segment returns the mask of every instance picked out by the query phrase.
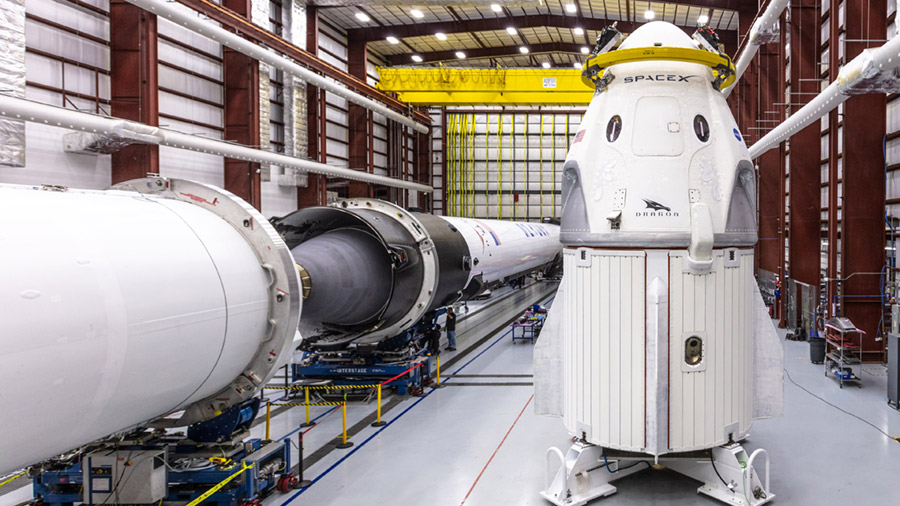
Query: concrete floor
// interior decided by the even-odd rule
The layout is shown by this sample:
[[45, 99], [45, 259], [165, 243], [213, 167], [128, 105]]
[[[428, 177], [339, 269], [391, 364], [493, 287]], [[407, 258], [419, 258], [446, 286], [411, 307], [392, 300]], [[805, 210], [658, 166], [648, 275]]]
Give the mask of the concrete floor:
[[[445, 388], [428, 391], [424, 397], [397, 400], [383, 418], [389, 425], [375, 429], [360, 421], [373, 414], [374, 404], [351, 404], [348, 408], [348, 426], [358, 425], [350, 450], [331, 450], [305, 470], [305, 478], [315, 481], [309, 488], [266, 498], [265, 506], [310, 505], [547, 505], [538, 494], [545, 481], [545, 452], [548, 447], [568, 448], [569, 438], [560, 420], [533, 414], [531, 377], [533, 344], [512, 341], [506, 331], [488, 333], [505, 317], [546, 296], [533, 285], [501, 303], [482, 309], [476, 304], [459, 324], [459, 352], [441, 355], [448, 366], [443, 373]], [[864, 366], [863, 388], [847, 387], [839, 389], [837, 383], [824, 375], [822, 366], [810, 364], [806, 342], [783, 341], [786, 371], [785, 382], [785, 417], [755, 422], [750, 440], [744, 445], [750, 450], [764, 446], [772, 455], [771, 490], [776, 494], [775, 505], [900, 504], [895, 477], [900, 475], [900, 444], [880, 432], [900, 436], [900, 413], [886, 406], [886, 372], [883, 366]], [[647, 470], [617, 481], [618, 494], [591, 502], [598, 505], [719, 504], [695, 492], [700, 483], [670, 471]], [[341, 428], [340, 412], [314, 406], [311, 417], [321, 420], [304, 438], [306, 457], [333, 440]], [[270, 430], [273, 438], [296, 433], [305, 416], [302, 408], [294, 408], [275, 417]], [[0, 506], [17, 504], [28, 498], [30, 486], [0, 497]], [[264, 425], [253, 428], [253, 437], [264, 436]], [[483, 336], [489, 339], [472, 348]], [[865, 422], [838, 409], [860, 416]]]
[[[446, 388], [429, 392], [424, 398], [406, 400], [385, 417], [390, 425], [359, 435], [354, 449], [333, 452], [307, 470], [307, 478], [316, 480], [309, 489], [267, 499], [267, 505], [307, 504], [328, 505], [387, 504], [484, 505], [546, 505], [538, 494], [545, 480], [545, 451], [550, 445], [566, 449], [569, 437], [559, 420], [533, 415], [531, 378], [507, 376], [532, 374], [532, 344], [512, 343], [508, 335], [498, 334], [468, 356], [474, 357], [447, 372]], [[900, 444], [864, 422], [816, 398], [812, 393], [862, 418], [891, 435], [900, 435], [900, 413], [886, 406], [884, 366], [865, 366], [863, 388], [839, 388], [835, 380], [825, 377], [822, 366], [810, 364], [807, 343], [784, 341], [786, 371], [795, 382], [811, 392], [807, 393], [785, 377], [785, 417], [778, 419], [756, 421], [747, 449], [766, 448], [772, 456], [772, 491], [776, 494], [775, 505], [899, 504], [900, 494], [893, 479], [900, 474]], [[616, 482], [619, 492], [592, 505], [719, 504], [695, 492], [700, 483], [670, 471], [644, 471]]]

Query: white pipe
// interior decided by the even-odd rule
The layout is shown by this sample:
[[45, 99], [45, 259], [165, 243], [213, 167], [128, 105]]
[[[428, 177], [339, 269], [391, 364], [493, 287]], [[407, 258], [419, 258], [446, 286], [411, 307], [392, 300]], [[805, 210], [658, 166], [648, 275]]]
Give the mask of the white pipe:
[[728, 97], [738, 81], [749, 66], [756, 54], [761, 44], [759, 37], [761, 31], [770, 28], [779, 21], [781, 14], [789, 3], [788, 0], [773, 0], [762, 14], [754, 23], [750, 29], [744, 51], [741, 53], [736, 62], [736, 81], [722, 92]]
[[802, 129], [823, 117], [854, 94], [863, 93], [859, 88], [870, 82], [877, 81], [878, 76], [891, 72], [900, 66], [900, 35], [897, 35], [882, 46], [873, 50], [866, 50], [843, 67], [835, 81], [803, 107], [764, 136], [749, 148], [750, 156], [754, 159], [776, 146]]
[[288, 355], [299, 319], [301, 298], [296, 268], [286, 246], [265, 218], [243, 201], [221, 189], [177, 179], [149, 178], [127, 182], [132, 191], [45, 190], [41, 187], [0, 185], [0, 212], [9, 217], [0, 236], [0, 307], [4, 308], [0, 320], [0, 382], [8, 386], [4, 394], [0, 444], [0, 474], [40, 461], [179, 410], [186, 410], [181, 424], [196, 422], [249, 397], [272, 376]]
[[250, 161], [297, 168], [305, 171], [333, 177], [355, 180], [428, 193], [434, 190], [431, 186], [391, 178], [345, 168], [334, 167], [321, 163], [248, 147], [220, 140], [197, 136], [149, 126], [145, 124], [116, 118], [109, 118], [0, 94], [0, 116], [99, 134], [115, 134], [141, 142], [166, 146]]
[[359, 94], [332, 80], [299, 65], [287, 57], [275, 53], [222, 28], [202, 20], [191, 10], [178, 8], [164, 1], [154, 0], [125, 0], [128, 2], [183, 26], [196, 33], [244, 54], [254, 59], [271, 65], [308, 83], [326, 90], [411, 128], [420, 133], [428, 133], [428, 127], [376, 101]]

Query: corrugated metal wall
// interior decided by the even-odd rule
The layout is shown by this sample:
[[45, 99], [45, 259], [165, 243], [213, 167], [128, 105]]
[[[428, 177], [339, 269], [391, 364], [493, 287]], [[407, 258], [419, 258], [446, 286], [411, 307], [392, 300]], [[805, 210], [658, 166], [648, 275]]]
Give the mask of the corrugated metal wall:
[[541, 109], [447, 109], [441, 114], [431, 114], [441, 128], [434, 128], [434, 158], [435, 208], [448, 215], [471, 217], [536, 221], [546, 218], [559, 217], [562, 168], [566, 153], [583, 115], [583, 110]]

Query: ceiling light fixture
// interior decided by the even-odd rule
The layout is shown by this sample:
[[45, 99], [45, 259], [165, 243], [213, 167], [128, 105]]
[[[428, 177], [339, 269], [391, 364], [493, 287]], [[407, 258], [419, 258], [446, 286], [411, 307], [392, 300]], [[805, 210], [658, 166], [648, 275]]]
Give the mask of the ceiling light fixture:
[[465, 53], [461, 51], [457, 51], [455, 54], [457, 58], [462, 59], [463, 59], [467, 56], [466, 55]]
[[579, 62], [575, 62], [573, 65], [574, 68], [576, 69], [580, 69], [582, 68], [582, 64]]
[[447, 40], [447, 35], [441, 32], [437, 32], [435, 35], [435, 37], [439, 40], [443, 41]]
[[494, 3], [496, 4], [491, 4], [491, 7], [492, 11], [497, 13], [502, 12], [502, 7], [498, 4]]
[[587, 46], [582, 46], [581, 49], [580, 48], [582, 54], [587, 54], [590, 52], [590, 48]]
[[704, 25], [708, 24], [709, 20], [709, 16], [704, 14], [699, 16], [697, 21], [698, 25]]
[[565, 8], [568, 13], [576, 13], [577, 9], [577, 6], [573, 3], [570, 3], [566, 4]]
[[573, 29], [573, 33], [578, 36], [580, 36], [584, 34], [584, 29], [580, 27], [577, 27]]
[[414, 54], [411, 57], [413, 61], [417, 63], [421, 63], [423, 60], [423, 59], [420, 55]]
[[529, 52], [529, 51], [528, 47], [524, 46], [520, 46], [520, 48], [519, 49], [522, 54], [528, 54]]
[[655, 17], [655, 12], [652, 10], [646, 10], [644, 14], [644, 18], [647, 20], [653, 20]]
[[517, 29], [514, 27], [510, 27], [512, 26], [508, 27], [507, 26], [506, 30], [509, 35], [516, 35], [517, 33]]
[[362, 12], [357, 12], [356, 11], [355, 16], [359, 21], [364, 22], [369, 22], [371, 19], [366, 13]]
[[397, 44], [400, 42], [398, 38], [391, 36], [389, 36], [385, 38], [389, 43], [393, 44]]
[[545, 62], [542, 63], [542, 67], [545, 69], [549, 69], [551, 66], [551, 64], [550, 63], [545, 61]]
[[411, 8], [410, 13], [414, 18], [420, 19], [424, 17], [424, 15], [422, 11], [418, 9], [412, 9]]

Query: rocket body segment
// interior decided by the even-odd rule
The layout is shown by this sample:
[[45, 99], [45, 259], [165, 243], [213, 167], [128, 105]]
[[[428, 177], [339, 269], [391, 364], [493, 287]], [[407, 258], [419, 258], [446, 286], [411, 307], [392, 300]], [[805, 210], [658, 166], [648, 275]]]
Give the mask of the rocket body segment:
[[[225, 398], [221, 390], [251, 383], [247, 375], [259, 374], [258, 381], [266, 381], [291, 340], [271, 328], [270, 283], [283, 290], [282, 304], [291, 304], [289, 285], [272, 278], [262, 265], [255, 248], [234, 226], [209, 209], [217, 197], [188, 192], [204, 202], [200, 204], [128, 191], [46, 191], [30, 187], [0, 186], [0, 207], [11, 219], [0, 238], [0, 260], [4, 289], [0, 293], [4, 315], [0, 322], [0, 338], [5, 350], [0, 356], [0, 371], [7, 385], [27, 384], [29, 388], [10, 388], [5, 397], [4, 429], [10, 436], [0, 441], [0, 473], [40, 461], [102, 437], [146, 423], [161, 416], [201, 404], [197, 414], [205, 411], [212, 397]], [[253, 368], [255, 355], [273, 353], [271, 372]], [[220, 192], [215, 207], [221, 207], [229, 194]], [[299, 319], [299, 300], [292, 317]], [[212, 405], [215, 411], [230, 403]], [[253, 395], [251, 387], [243, 395]]]
[[448, 217], [441, 217], [459, 230], [466, 242], [473, 265], [470, 272], [469, 280], [480, 275], [486, 284], [494, 283], [538, 268], [551, 262], [561, 251], [559, 240], [559, 226], [553, 224], [483, 219]]
[[[490, 286], [553, 264], [560, 255], [559, 226], [551, 224], [435, 216], [407, 211], [388, 202], [366, 199], [351, 199], [334, 206], [303, 209], [274, 221], [276, 228], [283, 234], [299, 266], [310, 265], [310, 294], [299, 329], [305, 341], [300, 347], [312, 351], [338, 351], [351, 347], [378, 347], [384, 341], [406, 331], [435, 309], [475, 296]], [[341, 244], [347, 251], [335, 251], [328, 260], [321, 258], [323, 252], [312, 247], [329, 237], [348, 236], [349, 231], [355, 231], [357, 240]], [[357, 271], [360, 265], [391, 265], [390, 276], [351, 275], [352, 281], [340, 283], [346, 276], [337, 270]], [[354, 318], [361, 311], [346, 312], [334, 311], [335, 303], [321, 304], [321, 298], [344, 301], [341, 307], [364, 308], [377, 300], [382, 307], [364, 319]], [[333, 259], [356, 257], [354, 266]]]

